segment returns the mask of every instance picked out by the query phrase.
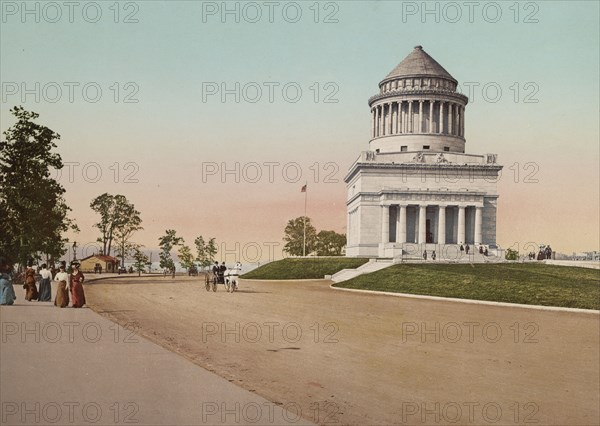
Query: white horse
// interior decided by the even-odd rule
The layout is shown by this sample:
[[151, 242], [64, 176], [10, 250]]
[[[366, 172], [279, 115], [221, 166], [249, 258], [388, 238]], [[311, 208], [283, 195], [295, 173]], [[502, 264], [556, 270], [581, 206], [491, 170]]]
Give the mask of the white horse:
[[228, 268], [224, 275], [226, 291], [229, 292], [233, 292], [238, 289], [239, 281], [239, 277], [242, 267], [241, 263], [237, 262], [234, 268]]

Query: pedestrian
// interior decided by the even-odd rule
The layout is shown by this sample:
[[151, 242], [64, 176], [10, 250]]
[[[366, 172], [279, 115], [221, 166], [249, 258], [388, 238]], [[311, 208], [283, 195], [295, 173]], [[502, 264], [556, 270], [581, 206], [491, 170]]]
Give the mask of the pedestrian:
[[461, 255], [461, 257], [465, 249], [463, 245], [462, 244], [461, 242], [460, 249]]
[[70, 280], [69, 285], [71, 290], [72, 306], [74, 308], [79, 308], [86, 304], [84, 289], [82, 283], [84, 282], [85, 278], [83, 274], [79, 269], [79, 262], [73, 262], [71, 266], [73, 270], [69, 277]]
[[51, 301], [51, 287], [52, 273], [47, 268], [47, 264], [43, 263], [40, 271], [41, 279], [39, 287], [39, 296], [38, 301]]
[[58, 282], [58, 285], [54, 303], [55, 306], [59, 306], [61, 308], [67, 307], [69, 303], [69, 294], [68, 283], [69, 277], [65, 270], [65, 267], [62, 263], [59, 268], [59, 272], [56, 273], [54, 280]]
[[25, 282], [23, 287], [26, 291], [25, 300], [29, 301], [38, 299], [38, 291], [36, 285], [35, 276], [35, 272], [31, 263], [25, 271]]
[[423, 259], [426, 260], [427, 260], [427, 253], [426, 249], [423, 253]]
[[484, 251], [484, 255], [487, 257], [489, 253], [488, 252], [488, 248], [486, 247]]
[[0, 305], [13, 305], [16, 299], [16, 295], [13, 286], [11, 273], [13, 268], [11, 264], [4, 259], [0, 259]]
[[468, 256], [470, 248], [470, 247], [467, 243], [465, 246], [465, 252]]
[[432, 260], [436, 260], [436, 254], [435, 250], [433, 251], [432, 252], [432, 256], [431, 254]]

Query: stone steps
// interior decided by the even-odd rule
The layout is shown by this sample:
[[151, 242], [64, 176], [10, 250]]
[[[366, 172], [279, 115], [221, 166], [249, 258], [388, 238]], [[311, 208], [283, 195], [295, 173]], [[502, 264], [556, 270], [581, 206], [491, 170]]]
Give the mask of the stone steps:
[[348, 280], [360, 275], [377, 271], [388, 267], [394, 264], [393, 260], [378, 260], [372, 259], [366, 263], [355, 269], [344, 269], [331, 276], [330, 279], [337, 283]]

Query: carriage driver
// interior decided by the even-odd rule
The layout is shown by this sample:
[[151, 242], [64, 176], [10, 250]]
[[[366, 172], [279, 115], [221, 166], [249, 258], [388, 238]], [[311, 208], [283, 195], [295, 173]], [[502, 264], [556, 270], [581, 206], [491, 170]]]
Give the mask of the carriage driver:
[[219, 265], [218, 261], [215, 261], [215, 263], [212, 268], [212, 271], [215, 278], [217, 278], [219, 270]]

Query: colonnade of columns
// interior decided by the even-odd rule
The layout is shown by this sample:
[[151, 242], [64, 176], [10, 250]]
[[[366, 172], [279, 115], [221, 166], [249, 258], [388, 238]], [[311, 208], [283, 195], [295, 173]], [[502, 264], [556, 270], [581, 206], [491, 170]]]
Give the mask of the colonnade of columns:
[[[407, 205], [382, 205], [382, 213], [381, 242], [385, 243], [390, 242], [390, 207], [397, 208], [396, 221], [396, 236], [395, 241], [399, 243], [407, 243]], [[416, 237], [419, 244], [427, 243], [426, 226], [426, 215], [427, 207], [438, 207], [437, 224], [437, 244], [444, 244], [451, 243], [446, 241], [446, 208], [451, 206], [445, 205], [441, 205], [417, 204], [419, 212], [417, 218], [418, 221]], [[466, 217], [465, 213], [467, 207], [475, 207], [474, 230], [474, 244], [482, 244], [482, 223], [483, 207], [475, 205], [473, 206], [459, 205], [457, 217], [457, 237], [454, 243], [461, 244], [466, 242]]]
[[377, 105], [372, 108], [372, 138], [389, 135], [411, 133], [422, 134], [444, 134], [464, 137], [464, 106], [458, 103], [447, 101], [419, 100], [404, 100], [400, 101], [393, 101]]

